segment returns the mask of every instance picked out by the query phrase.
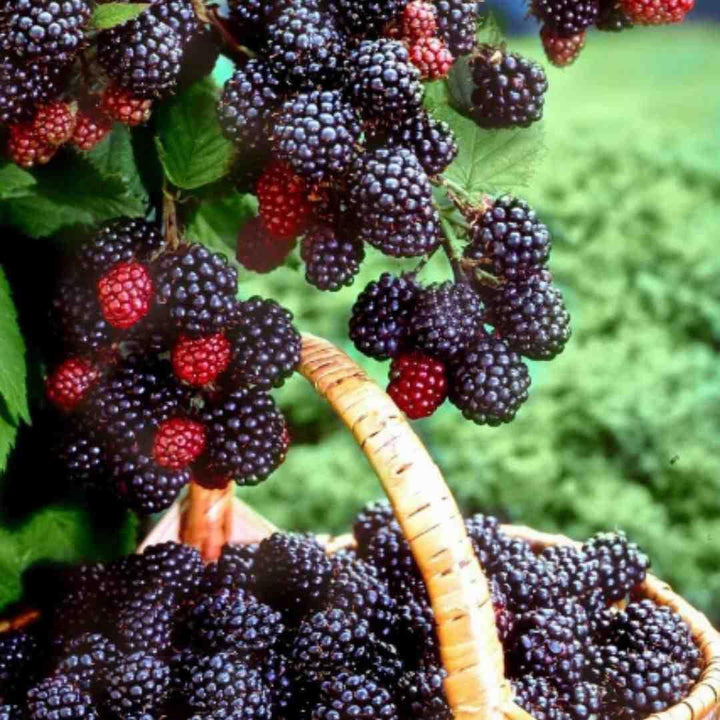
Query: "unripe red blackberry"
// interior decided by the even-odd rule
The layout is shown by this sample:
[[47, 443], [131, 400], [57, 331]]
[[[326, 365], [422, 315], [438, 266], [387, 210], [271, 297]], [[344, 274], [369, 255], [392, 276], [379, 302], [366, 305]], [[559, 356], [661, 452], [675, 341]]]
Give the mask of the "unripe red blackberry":
[[451, 52], [439, 38], [422, 38], [414, 42], [409, 49], [411, 61], [420, 72], [423, 79], [434, 80], [446, 77], [454, 63], [455, 59]]
[[79, 111], [76, 118], [76, 122], [72, 137], [72, 143], [80, 150], [86, 152], [90, 151], [104, 139], [109, 134], [112, 129], [112, 120], [105, 113]]
[[532, 7], [533, 14], [548, 28], [560, 36], [571, 37], [578, 35], [594, 24], [598, 16], [599, 7], [598, 0], [533, 0]]
[[137, 323], [148, 314], [154, 295], [153, 283], [147, 268], [143, 264], [136, 262], [118, 264], [102, 276], [98, 281], [98, 294], [101, 310], [106, 320], [112, 327], [120, 329], [128, 329]]
[[476, 123], [483, 128], [529, 127], [533, 123], [541, 119], [543, 113], [544, 97], [548, 84], [544, 70], [540, 65], [515, 53], [507, 53], [500, 49], [487, 47], [472, 57], [471, 68], [474, 86], [471, 114]]
[[236, 250], [236, 257], [239, 263], [248, 270], [263, 274], [271, 272], [283, 264], [287, 257], [293, 249], [296, 241], [294, 237], [289, 240], [278, 240], [271, 235], [261, 217], [251, 219], [244, 224], [238, 235]]
[[46, 392], [49, 400], [62, 410], [71, 411], [82, 401], [90, 387], [96, 382], [99, 376], [99, 368], [89, 361], [83, 358], [74, 357], [64, 361], [46, 380]]
[[402, 31], [403, 39], [410, 41], [412, 43], [423, 38], [431, 38], [435, 36], [438, 28], [437, 19], [437, 9], [433, 4], [424, 0], [413, 0], [408, 3], [403, 11], [402, 20]]
[[173, 418], [161, 424], [155, 434], [152, 451], [156, 463], [161, 467], [178, 470], [186, 467], [197, 459], [202, 453], [205, 447], [206, 433], [204, 426], [200, 423], [186, 418]]
[[344, 672], [324, 681], [321, 686], [317, 705], [312, 710], [312, 720], [348, 720], [365, 717], [392, 720], [399, 720], [398, 710], [388, 689], [380, 685], [369, 675], [360, 674], [356, 675]]
[[55, 154], [58, 149], [47, 144], [38, 137], [37, 131], [31, 122], [10, 126], [7, 144], [8, 153], [12, 161], [19, 166], [25, 168], [31, 168], [35, 166], [47, 164]]
[[454, 56], [466, 55], [472, 51], [475, 43], [478, 13], [478, 3], [473, 0], [438, 0], [436, 4], [438, 12], [439, 33]]
[[390, 371], [390, 381], [387, 392], [403, 412], [411, 419], [418, 419], [431, 416], [445, 400], [447, 396], [447, 382], [445, 365], [440, 361], [434, 359], [418, 351], [400, 355], [393, 359]]
[[82, 691], [64, 675], [60, 674], [48, 677], [33, 687], [28, 691], [26, 704], [29, 720], [62, 720], [66, 718], [76, 718], [80, 720], [97, 720], [98, 716], [97, 710], [89, 694]]
[[631, 22], [638, 25], [657, 25], [679, 23], [685, 19], [686, 14], [694, 8], [694, 0], [622, 0], [622, 8]]
[[121, 658], [107, 673], [105, 693], [107, 698], [106, 702], [108, 709], [119, 717], [136, 717], [143, 718], [160, 708], [167, 698], [170, 688], [170, 667], [162, 660], [140, 651]]
[[61, 145], [71, 139], [76, 124], [76, 114], [67, 103], [59, 101], [39, 107], [32, 122], [36, 135], [40, 141], [52, 147]]
[[351, 36], [364, 37], [375, 37], [380, 34], [388, 23], [399, 16], [403, 9], [403, 0], [335, 0], [334, 4], [337, 9], [341, 23]]
[[117, 121], [132, 127], [143, 124], [149, 120], [152, 110], [152, 100], [136, 96], [128, 90], [112, 82], [104, 91], [101, 100], [101, 108], [108, 116]]
[[554, 66], [561, 67], [566, 67], [573, 64], [579, 56], [585, 45], [586, 37], [586, 32], [583, 30], [573, 35], [567, 36], [560, 34], [547, 26], [543, 26], [540, 33], [541, 40], [547, 57]]
[[449, 374], [449, 396], [452, 403], [458, 407], [466, 418], [480, 425], [486, 424], [495, 426], [512, 421], [521, 405], [527, 400], [531, 382], [527, 366], [521, 360], [518, 354], [510, 350], [507, 344], [501, 340], [490, 338], [480, 332], [450, 367]]
[[41, 61], [27, 63], [11, 57], [0, 57], [0, 124], [15, 124], [31, 120], [36, 107], [47, 104], [55, 99], [62, 90], [67, 72], [64, 66], [56, 64], [48, 65]]
[[304, 181], [286, 164], [274, 161], [264, 172], [257, 184], [257, 194], [261, 217], [265, 227], [272, 237], [279, 240], [291, 240], [302, 234], [309, 224], [312, 208], [308, 198], [308, 189]]
[[212, 335], [195, 338], [181, 334], [172, 350], [171, 357], [174, 372], [178, 378], [195, 387], [202, 387], [216, 381], [219, 377], [229, 367], [232, 351], [231, 344], [224, 333], [219, 332]]
[[306, 281], [321, 290], [334, 292], [344, 287], [352, 285], [365, 255], [363, 244], [350, 236], [346, 236], [346, 231], [337, 232], [332, 227], [317, 225], [308, 232], [302, 242], [301, 249], [301, 256], [306, 265]]

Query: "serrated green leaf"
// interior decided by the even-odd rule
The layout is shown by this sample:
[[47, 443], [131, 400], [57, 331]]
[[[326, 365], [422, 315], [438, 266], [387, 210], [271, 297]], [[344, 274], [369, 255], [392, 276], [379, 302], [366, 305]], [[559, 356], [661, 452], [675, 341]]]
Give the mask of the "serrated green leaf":
[[180, 189], [191, 190], [219, 180], [228, 173], [232, 157], [232, 145], [222, 134], [216, 113], [217, 90], [213, 82], [207, 79], [194, 85], [164, 105], [157, 114], [157, 135], [156, 140], [162, 164], [169, 180]]
[[98, 30], [105, 30], [124, 23], [137, 17], [151, 5], [148, 3], [118, 3], [115, 2], [97, 5], [91, 17], [90, 22], [93, 27]]
[[8, 458], [16, 442], [18, 427], [12, 423], [0, 412], [0, 475], [6, 466]]
[[8, 199], [25, 195], [36, 182], [32, 174], [10, 162], [0, 160], [0, 200]]
[[3, 399], [11, 420], [16, 424], [21, 420], [30, 422], [26, 384], [27, 370], [25, 358], [25, 344], [18, 325], [17, 315], [13, 301], [9, 284], [4, 271], [0, 266], [0, 339], [0, 395]]

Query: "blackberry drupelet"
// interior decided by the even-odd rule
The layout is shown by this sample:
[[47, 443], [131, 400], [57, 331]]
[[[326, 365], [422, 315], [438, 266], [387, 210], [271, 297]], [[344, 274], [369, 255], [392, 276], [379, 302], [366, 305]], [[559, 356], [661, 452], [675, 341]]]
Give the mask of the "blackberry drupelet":
[[507, 283], [491, 295], [489, 306], [490, 316], [495, 329], [512, 349], [524, 356], [536, 360], [551, 360], [562, 352], [571, 335], [570, 316], [566, 309], [562, 293], [554, 284], [550, 271], [541, 271], [525, 280]]
[[544, 70], [540, 65], [515, 53], [506, 53], [499, 49], [487, 48], [472, 57], [471, 70], [475, 88], [472, 94], [472, 103], [471, 116], [480, 127], [485, 128], [529, 127], [533, 123], [541, 119], [543, 113], [544, 97], [548, 84]]
[[204, 581], [211, 589], [232, 588], [251, 589], [257, 581], [255, 570], [255, 557], [260, 545], [253, 544], [249, 545], [223, 545], [220, 556], [216, 562], [206, 566]]
[[98, 379], [100, 372], [100, 368], [82, 357], [70, 357], [53, 370], [45, 380], [45, 390], [46, 396], [58, 409], [69, 412], [77, 408], [83, 401], [92, 386]]
[[597, 30], [608, 32], [621, 32], [627, 29], [631, 29], [633, 24], [624, 11], [622, 7], [622, 3], [618, 0], [600, 0], [598, 17], [596, 23]]
[[151, 118], [153, 100], [136, 97], [129, 91], [119, 86], [114, 80], [108, 84], [103, 92], [100, 105], [102, 112], [111, 118], [130, 127], [134, 127], [145, 123]]
[[169, 315], [171, 323], [179, 330], [193, 336], [210, 334], [222, 330], [228, 323], [235, 309], [235, 295], [237, 291], [237, 270], [228, 265], [227, 258], [218, 253], [213, 253], [199, 243], [182, 246], [177, 252], [163, 255], [156, 264], [155, 286], [159, 303], [164, 304]]
[[389, 691], [380, 685], [369, 675], [357, 675], [344, 672], [322, 683], [319, 696], [319, 702], [312, 711], [311, 720], [352, 720], [356, 718], [365, 718], [399, 720], [398, 710]]
[[398, 686], [399, 706], [408, 718], [413, 718], [417, 720], [452, 720], [453, 716], [446, 699], [443, 684], [446, 673], [442, 667], [431, 665], [419, 670], [407, 671], [402, 677]]
[[[97, 625], [95, 620], [102, 611], [105, 603], [108, 586], [106, 570], [103, 565], [81, 565], [62, 573], [53, 584], [58, 592], [58, 597], [51, 597], [51, 625], [57, 646], [61, 646], [77, 636], [93, 630], [93, 624]], [[47, 597], [42, 600], [47, 603]]]
[[77, 720], [97, 720], [98, 714], [90, 695], [82, 691], [64, 675], [60, 674], [46, 678], [28, 691], [26, 702], [29, 720], [63, 720], [68, 717]]
[[204, 566], [201, 555], [196, 548], [176, 542], [165, 542], [147, 547], [142, 554], [144, 573], [148, 578], [161, 583], [164, 588], [173, 592], [181, 598], [190, 596], [199, 586], [204, 572]]
[[64, 84], [65, 68], [60, 65], [47, 65], [42, 62], [23, 62], [8, 56], [0, 56], [0, 124], [13, 124], [31, 120], [36, 107], [43, 105], [55, 99], [60, 93]]
[[135, 98], [153, 99], [167, 96], [175, 87], [180, 70], [182, 54], [182, 46], [180, 38], [174, 30], [151, 13], [143, 12], [135, 19], [99, 33], [97, 41], [98, 61], [114, 81], [121, 87], [131, 92]]
[[590, 560], [596, 562], [600, 578], [599, 584], [605, 598], [609, 602], [615, 602], [623, 598], [635, 587], [645, 579], [650, 563], [649, 559], [636, 544], [629, 542], [624, 532], [620, 531], [615, 533], [599, 533], [583, 544], [583, 549]]
[[7, 141], [7, 154], [12, 162], [16, 165], [26, 169], [47, 164], [57, 152], [57, 148], [46, 143], [42, 140], [33, 123], [26, 123], [9, 126]]
[[565, 712], [559, 691], [551, 681], [544, 677], [536, 677], [532, 675], [524, 675], [523, 677], [511, 680], [514, 691], [514, 701], [537, 720], [570, 720], [570, 715]]
[[104, 223], [95, 234], [78, 248], [76, 256], [79, 267], [88, 274], [99, 277], [116, 265], [136, 261], [146, 262], [163, 247], [163, 238], [156, 224], [139, 218], [121, 218]]
[[281, 96], [280, 83], [269, 65], [262, 60], [252, 59], [243, 67], [235, 71], [232, 77], [225, 83], [221, 97], [218, 103], [218, 115], [224, 134], [231, 140], [244, 148], [254, 149], [262, 146], [265, 140], [270, 116], [279, 104]]
[[334, 0], [334, 4], [338, 11], [341, 23], [351, 35], [359, 37], [376, 37], [390, 21], [397, 18], [403, 10], [403, 3], [399, 0]]
[[120, 650], [127, 653], [143, 651], [150, 655], [161, 655], [169, 650], [172, 643], [176, 617], [179, 610], [179, 603], [171, 589], [163, 586], [156, 580], [153, 585], [130, 598], [119, 607], [116, 618], [117, 631], [116, 636]]
[[414, 343], [428, 355], [446, 361], [450, 361], [459, 357], [475, 335], [483, 329], [482, 319], [483, 307], [478, 295], [467, 285], [446, 281], [445, 283], [431, 285], [419, 293], [410, 319], [410, 333]]
[[306, 281], [321, 290], [334, 292], [352, 284], [365, 256], [364, 246], [343, 230], [338, 231], [328, 226], [317, 225], [309, 230], [302, 242], [301, 249], [301, 256], [306, 265]]
[[369, 502], [358, 514], [353, 525], [353, 534], [358, 544], [360, 552], [366, 551], [369, 542], [374, 534], [394, 521], [394, 515], [393, 510], [390, 504], [387, 500]]
[[92, 694], [97, 688], [108, 667], [112, 666], [116, 662], [117, 654], [117, 649], [114, 643], [105, 636], [97, 633], [85, 633], [70, 641], [64, 650], [63, 655], [56, 668], [56, 672], [60, 673], [83, 692]]
[[170, 27], [177, 35], [183, 48], [200, 34], [201, 27], [193, 7], [191, 0], [154, 0], [148, 11], [160, 21]]
[[114, 329], [127, 330], [133, 327], [149, 313], [154, 303], [154, 289], [148, 268], [141, 263], [135, 262], [118, 264], [101, 277], [97, 284], [97, 295], [104, 318]]
[[108, 476], [107, 464], [108, 460], [106, 443], [101, 439], [97, 433], [82, 422], [67, 422], [53, 441], [53, 448], [60, 465], [67, 476], [72, 482], [89, 491], [102, 490]]
[[452, 403], [461, 410], [464, 416], [477, 424], [495, 426], [512, 421], [521, 405], [527, 400], [531, 382], [527, 366], [522, 361], [517, 353], [511, 350], [503, 340], [491, 338], [480, 333], [472, 340], [464, 353], [449, 368], [449, 397]]
[[34, 636], [22, 630], [18, 630], [0, 634], [0, 702], [13, 702], [22, 697], [32, 679], [34, 667], [37, 663], [39, 646]]
[[311, 191], [306, 182], [288, 165], [274, 160], [264, 170], [258, 181], [256, 191], [259, 208], [259, 220], [274, 241], [282, 240], [286, 243], [278, 243], [279, 247], [286, 247], [285, 254], [278, 257], [284, 258], [292, 247], [285, 244], [301, 235], [310, 224], [314, 207], [309, 198]]
[[106, 675], [105, 691], [107, 708], [118, 716], [124, 718], [135, 714], [144, 718], [146, 713], [152, 715], [167, 699], [170, 689], [170, 666], [160, 658], [140, 652], [121, 657]]
[[440, 659], [435, 620], [434, 615], [424, 583], [421, 579], [415, 578], [406, 582], [403, 587], [396, 589], [395, 597], [398, 604], [399, 621], [396, 636], [397, 647], [402, 657], [412, 659], [414, 663], [440, 665]]
[[350, 170], [357, 155], [357, 147], [360, 143], [362, 132], [361, 119], [353, 107], [345, 101], [340, 90], [315, 90], [296, 95], [285, 102], [275, 121], [272, 133], [272, 141], [276, 157], [289, 165], [306, 180], [316, 182], [340, 178]]
[[592, 26], [597, 21], [599, 8], [598, 0], [533, 0], [532, 7], [532, 13], [547, 27], [566, 37], [574, 36]]
[[453, 131], [447, 123], [437, 120], [424, 110], [411, 116], [396, 128], [391, 129], [387, 139], [387, 144], [391, 147], [405, 147], [413, 151], [427, 174], [433, 176], [442, 173], [451, 163], [457, 155], [458, 147]]
[[419, 70], [424, 80], [435, 80], [447, 77], [455, 61], [454, 57], [442, 40], [436, 37], [418, 39], [409, 47], [410, 58], [412, 62]]
[[402, 37], [407, 40], [413, 42], [425, 38], [432, 38], [436, 36], [438, 27], [437, 18], [437, 9], [434, 4], [423, 0], [412, 0], [405, 7], [403, 11], [402, 22]]
[[259, 273], [267, 273], [281, 266], [295, 245], [295, 237], [289, 240], [279, 240], [271, 235], [261, 217], [255, 217], [246, 222], [241, 229], [238, 235], [236, 250], [236, 257], [239, 263], [248, 270]]
[[396, 257], [412, 257], [429, 254], [440, 242], [439, 228], [439, 216], [433, 204], [431, 184], [416, 155], [406, 148], [387, 149], [382, 147], [363, 155], [354, 172], [350, 192], [350, 198], [359, 231], [359, 238], [369, 243], [388, 255]]
[[351, 77], [349, 87], [349, 91], [354, 103], [365, 117], [372, 117], [386, 125], [391, 125], [417, 112], [421, 106], [424, 91], [420, 79], [420, 73], [411, 62], [407, 48], [401, 42], [384, 38], [377, 40], [368, 40], [361, 42], [350, 58]]
[[379, 360], [385, 360], [396, 356], [410, 346], [409, 326], [412, 310], [420, 290], [412, 275], [395, 276], [385, 272], [378, 280], [369, 283], [355, 301], [349, 325], [349, 335], [356, 348], [366, 356]]
[[436, 4], [438, 17], [439, 34], [444, 40], [452, 54], [456, 57], [469, 54], [475, 47], [478, 15], [478, 3], [474, 0], [438, 0]]
[[493, 204], [473, 227], [471, 243], [466, 247], [464, 254], [466, 258], [488, 263], [493, 274], [510, 281], [524, 279], [536, 273], [547, 263], [551, 248], [551, 236], [545, 224], [540, 221], [535, 211], [525, 201], [507, 194], [495, 200]]
[[51, 0], [9, 0], [4, 11], [7, 15], [7, 27], [1, 40], [3, 49], [24, 61], [37, 59], [43, 63], [63, 65], [69, 63], [82, 48], [85, 40], [84, 28], [90, 17], [91, 11], [90, 6], [83, 0], [66, 0], [62, 3]]
[[232, 348], [232, 359], [228, 370], [233, 386], [237, 385], [267, 390], [280, 387], [296, 370], [300, 361], [301, 337], [294, 324], [292, 314], [274, 300], [265, 300], [256, 296], [238, 304], [228, 335]]

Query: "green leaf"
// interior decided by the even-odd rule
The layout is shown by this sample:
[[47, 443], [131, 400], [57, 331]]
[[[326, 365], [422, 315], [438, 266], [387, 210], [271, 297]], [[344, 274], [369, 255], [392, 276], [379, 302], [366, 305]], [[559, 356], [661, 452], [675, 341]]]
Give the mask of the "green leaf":
[[91, 17], [90, 23], [96, 30], [105, 30], [124, 23], [135, 18], [148, 8], [150, 7], [150, 3], [108, 3], [97, 5]]
[[18, 429], [17, 425], [13, 424], [0, 413], [0, 473], [6, 468], [9, 455], [15, 445]]
[[32, 174], [10, 162], [0, 160], [0, 200], [2, 200], [25, 195], [31, 187], [35, 184], [35, 180]]
[[222, 134], [216, 113], [217, 90], [213, 82], [207, 79], [194, 85], [161, 107], [156, 117], [158, 134], [156, 140], [161, 160], [168, 178], [174, 185], [182, 189], [191, 190], [216, 181], [228, 173], [232, 157], [232, 145]]
[[26, 384], [27, 370], [25, 358], [25, 344], [18, 325], [17, 315], [11, 294], [10, 287], [3, 269], [0, 266], [0, 339], [0, 392], [12, 422], [17, 425], [20, 420], [29, 422], [30, 418], [27, 400], [27, 391]]

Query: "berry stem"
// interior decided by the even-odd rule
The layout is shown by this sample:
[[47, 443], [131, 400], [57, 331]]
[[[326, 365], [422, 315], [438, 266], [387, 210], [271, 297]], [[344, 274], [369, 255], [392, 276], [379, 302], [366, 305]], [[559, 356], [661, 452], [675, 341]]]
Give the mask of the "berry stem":
[[171, 191], [166, 183], [163, 189], [163, 234], [169, 250], [174, 250], [178, 248], [180, 244], [177, 216], [176, 198], [173, 192]]
[[248, 59], [252, 59], [256, 57], [256, 53], [247, 47], [238, 42], [228, 27], [226, 21], [219, 14], [217, 6], [214, 5], [209, 7], [205, 6], [203, 0], [192, 0], [195, 11], [197, 16], [203, 23], [212, 25], [220, 34], [225, 51], [230, 58], [240, 62], [242, 65]]
[[467, 283], [468, 279], [464, 268], [459, 260], [455, 251], [454, 245], [457, 241], [457, 237], [452, 224], [447, 218], [441, 215], [442, 239], [442, 246], [453, 272], [456, 282], [461, 283]]

